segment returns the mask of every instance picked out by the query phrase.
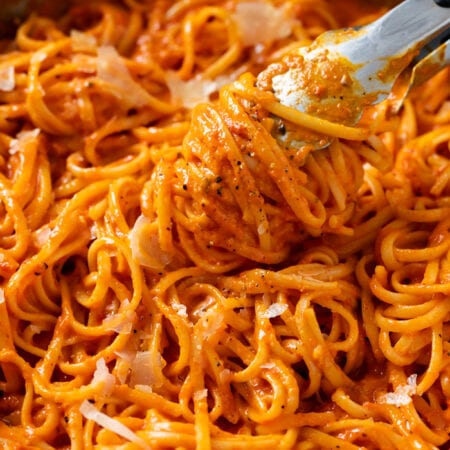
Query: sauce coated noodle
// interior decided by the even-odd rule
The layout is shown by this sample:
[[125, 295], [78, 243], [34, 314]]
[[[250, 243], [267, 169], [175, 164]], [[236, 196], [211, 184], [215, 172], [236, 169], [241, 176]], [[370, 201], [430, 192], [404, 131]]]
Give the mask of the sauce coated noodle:
[[330, 28], [367, 23], [386, 10], [361, 2], [306, 0], [259, 2], [185, 0], [143, 2], [124, 0], [120, 3], [77, 1], [58, 22], [34, 15], [19, 27], [15, 41], [3, 43], [0, 58], [0, 306], [2, 321], [0, 332], [0, 441], [4, 448], [141, 449], [447, 449], [450, 423], [450, 252], [450, 131], [449, 70], [444, 70], [410, 95], [398, 116], [390, 116], [387, 103], [368, 109], [357, 128], [335, 126], [330, 146], [322, 150], [284, 148], [272, 137], [273, 127], [296, 126], [300, 135], [311, 132], [313, 118], [307, 116], [297, 123], [280, 122], [271, 114], [280, 110], [271, 93], [256, 88], [257, 73]]

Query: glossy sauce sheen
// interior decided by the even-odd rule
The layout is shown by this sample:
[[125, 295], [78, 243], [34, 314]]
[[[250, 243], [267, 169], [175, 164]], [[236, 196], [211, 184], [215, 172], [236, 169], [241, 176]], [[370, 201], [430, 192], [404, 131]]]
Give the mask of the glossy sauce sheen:
[[[387, 10], [379, 2], [302, 0], [251, 3], [217, 0], [92, 2], [77, 0], [59, 20], [33, 15], [19, 27], [14, 40], [2, 42], [0, 60], [0, 441], [6, 448], [206, 450], [256, 449], [445, 449], [449, 443], [450, 359], [449, 294], [450, 141], [449, 70], [445, 70], [411, 93], [398, 114], [392, 114], [389, 102], [365, 108], [358, 126], [340, 123], [356, 111], [345, 69], [329, 63], [323, 73], [300, 72], [299, 78], [316, 96], [344, 95], [340, 114], [323, 119], [279, 104], [271, 90], [271, 77], [289, 67], [304, 68], [298, 51], [326, 30], [367, 23]], [[273, 138], [274, 130], [304, 142], [313, 138], [325, 144], [321, 151]], [[263, 33], [252, 33], [248, 21], [268, 24]]]

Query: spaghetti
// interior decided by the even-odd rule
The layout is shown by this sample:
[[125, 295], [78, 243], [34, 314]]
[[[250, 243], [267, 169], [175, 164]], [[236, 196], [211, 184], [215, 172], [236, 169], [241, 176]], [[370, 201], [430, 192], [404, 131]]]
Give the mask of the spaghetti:
[[[210, 0], [91, 2], [76, 0], [59, 20], [32, 15], [21, 25], [14, 40], [3, 42], [0, 58], [0, 312], [0, 442], [4, 448], [139, 449], [427, 449], [448, 448], [450, 425], [450, 236], [450, 71], [444, 70], [409, 96], [399, 115], [391, 116], [387, 102], [366, 110], [357, 128], [327, 123], [282, 107], [256, 83], [257, 73], [328, 29], [369, 22], [386, 10], [363, 2], [313, 0], [234, 1]], [[321, 135], [327, 144], [321, 151], [281, 145], [271, 134], [287, 125], [301, 136]]]

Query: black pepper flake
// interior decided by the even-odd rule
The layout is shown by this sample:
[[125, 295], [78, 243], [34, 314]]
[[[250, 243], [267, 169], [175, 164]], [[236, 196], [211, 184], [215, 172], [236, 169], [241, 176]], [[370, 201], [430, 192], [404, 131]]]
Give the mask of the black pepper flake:
[[237, 162], [238, 167], [239, 166], [243, 163], [239, 160]]
[[67, 424], [69, 422], [69, 418], [66, 416], [64, 416], [64, 420]]
[[216, 190], [217, 195], [221, 196], [222, 194], [222, 189], [220, 188]]
[[182, 188], [184, 189], [182, 190], [187, 190], [188, 189], [187, 184], [183, 184]]
[[222, 177], [221, 176], [217, 176], [216, 181], [216, 183], [218, 183], [222, 182]]
[[239, 190], [240, 186], [239, 188], [239, 185], [236, 185], [235, 188], [235, 190]]

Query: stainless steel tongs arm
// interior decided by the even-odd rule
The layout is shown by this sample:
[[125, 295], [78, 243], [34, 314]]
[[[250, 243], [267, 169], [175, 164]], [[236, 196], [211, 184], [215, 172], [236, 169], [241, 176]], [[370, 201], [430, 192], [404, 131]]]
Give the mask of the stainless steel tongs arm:
[[[355, 42], [350, 51], [352, 63], [365, 62], [368, 52], [371, 58], [384, 58], [404, 54], [412, 50], [421, 48], [436, 36], [450, 26], [450, 10], [438, 4], [449, 6], [448, 2], [429, 0], [405, 0], [393, 9], [371, 24], [365, 27], [365, 32], [359, 40], [359, 44]], [[363, 53], [359, 52], [365, 49]]]
[[406, 97], [411, 89], [416, 86], [419, 86], [436, 74], [441, 70], [450, 65], [450, 30], [446, 30], [437, 36], [424, 46], [417, 57], [411, 63], [399, 76], [395, 84], [394, 94], [391, 104], [391, 110], [395, 113], [399, 111]]
[[[405, 0], [386, 14], [370, 24], [362, 27], [328, 31], [317, 38], [311, 46], [299, 48], [288, 64], [270, 67], [258, 77], [258, 86], [263, 89], [270, 89], [281, 105], [315, 117], [346, 126], [352, 126], [358, 122], [365, 107], [378, 103], [390, 96], [394, 88], [395, 106], [399, 108], [411, 86], [421, 83], [442, 68], [450, 64], [450, 45], [444, 33], [450, 28], [450, 0]], [[325, 146], [323, 136], [301, 140], [275, 134], [279, 141], [294, 146], [312, 144], [316, 149]], [[401, 91], [396, 90], [398, 81], [403, 82]]]
[[[416, 53], [422, 51], [418, 60], [423, 59], [432, 52], [436, 51], [434, 60], [439, 62], [440, 69], [449, 63], [441, 56], [446, 53], [442, 46], [438, 51], [439, 38], [450, 26], [450, 8], [444, 7], [450, 6], [449, 2], [441, 1], [444, 6], [439, 6], [435, 0], [406, 0], [392, 10], [374, 22], [358, 30], [358, 34], [352, 38], [351, 42], [344, 40], [340, 42], [328, 42], [325, 38], [325, 45], [361, 68], [355, 72], [356, 79], [361, 82], [368, 92], [376, 91], [380, 94], [377, 102], [388, 96], [396, 76], [408, 66]], [[387, 73], [387, 67], [391, 65], [396, 60], [396, 72]], [[374, 77], [373, 74], [385, 73], [384, 78]]]

